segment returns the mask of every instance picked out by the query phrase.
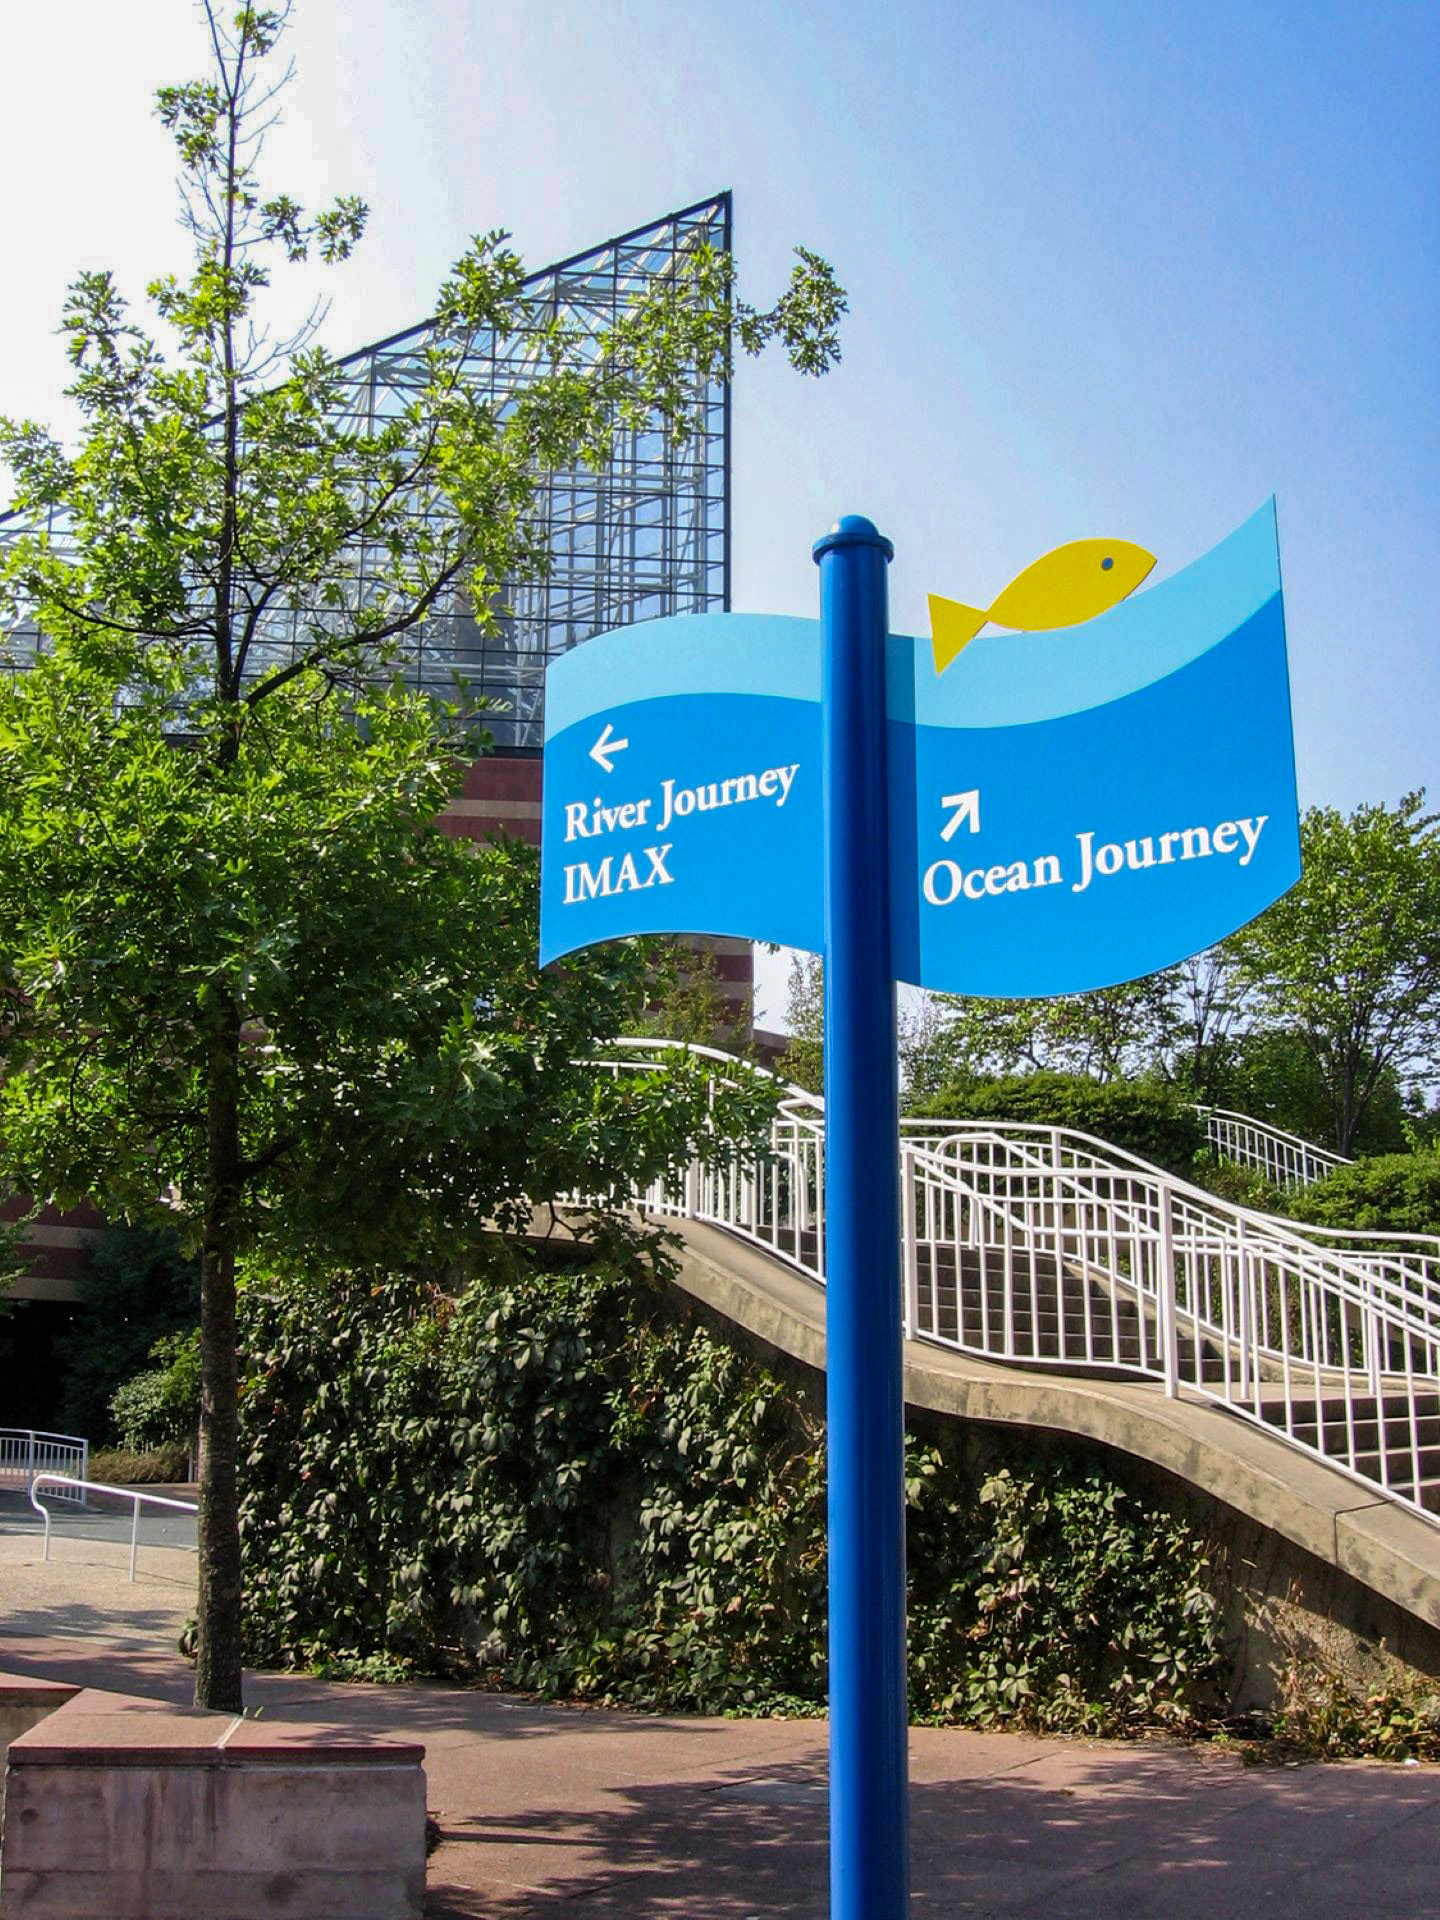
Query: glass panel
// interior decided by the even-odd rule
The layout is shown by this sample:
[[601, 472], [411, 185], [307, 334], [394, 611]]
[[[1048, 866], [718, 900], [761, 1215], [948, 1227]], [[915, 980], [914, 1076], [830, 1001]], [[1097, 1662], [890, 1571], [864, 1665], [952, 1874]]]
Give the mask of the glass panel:
[[[537, 508], [553, 557], [545, 578], [508, 580], [497, 595], [497, 631], [481, 636], [465, 590], [456, 591], [424, 623], [399, 639], [383, 677], [451, 696], [458, 677], [493, 704], [486, 723], [498, 746], [538, 752], [543, 740], [543, 668], [548, 660], [599, 632], [646, 617], [721, 609], [726, 605], [727, 413], [720, 385], [695, 383], [698, 430], [684, 448], [670, 449], [655, 422], [619, 435], [609, 468], [556, 473], [542, 482]], [[537, 322], [551, 314], [593, 338], [612, 324], [627, 304], [672, 273], [688, 249], [702, 243], [718, 249], [729, 247], [729, 197], [722, 195], [528, 279]], [[372, 431], [401, 412], [421, 379], [432, 328], [427, 324], [345, 359], [345, 412], [356, 431]], [[485, 335], [467, 358], [467, 376], [502, 413], [544, 364], [537, 339], [524, 332], [501, 341]], [[293, 610], [269, 616], [246, 661], [246, 681], [251, 683], [292, 659], [298, 640], [335, 617]], [[375, 558], [361, 542], [354, 553], [352, 605], [374, 604]], [[32, 626], [10, 636], [12, 663], [24, 666], [41, 642]], [[0, 517], [0, 544], [25, 523]]]

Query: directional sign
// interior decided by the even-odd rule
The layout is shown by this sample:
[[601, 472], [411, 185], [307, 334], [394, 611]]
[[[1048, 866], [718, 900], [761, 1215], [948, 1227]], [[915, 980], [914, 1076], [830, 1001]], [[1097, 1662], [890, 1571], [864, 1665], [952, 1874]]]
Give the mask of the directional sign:
[[[1299, 877], [1299, 843], [1278, 553], [1272, 502], [1202, 560], [1080, 626], [973, 638], [939, 673], [930, 641], [892, 635], [886, 646], [891, 953], [896, 978], [930, 988], [997, 997], [1040, 997], [1110, 985], [1151, 972], [1201, 950], [1256, 916]], [[542, 962], [597, 940], [644, 932], [717, 933], [823, 950], [819, 623], [768, 616], [713, 615], [657, 620], [599, 637], [551, 664], [547, 677], [541, 936]]]
[[1201, 950], [1251, 920], [1299, 878], [1300, 860], [1284, 628], [1273, 503], [1197, 563], [1086, 624], [1053, 632], [994, 635], [973, 640], [940, 677], [928, 642], [891, 638], [887, 658], [893, 963], [898, 978], [935, 989], [997, 997], [1043, 997], [1135, 979]]
[[615, 756], [628, 749], [630, 742], [626, 739], [615, 738], [612, 727], [607, 723], [600, 736], [590, 750], [589, 757], [593, 760], [607, 773], [613, 772]]
[[547, 674], [542, 845], [541, 964], [593, 941], [645, 932], [707, 932], [802, 946], [814, 945], [822, 925], [819, 708], [820, 670], [816, 623], [768, 616], [710, 615], [655, 620], [600, 637], [553, 662]]
[[[827, 1352], [831, 1910], [836, 1920], [901, 1920], [907, 1909], [903, 1443], [893, 980], [990, 996], [1048, 995], [1119, 983], [1199, 951], [1256, 915], [1299, 877], [1299, 847], [1280, 585], [1272, 505], [1204, 559], [1134, 599], [1154, 556], [1120, 542], [1072, 543], [1031, 566], [985, 608], [944, 601], [929, 642], [887, 635], [885, 571], [892, 547], [869, 521], [847, 517], [819, 542], [822, 622], [717, 615], [655, 621], [600, 637], [553, 663], [548, 671], [540, 916], [542, 963], [595, 941], [645, 932], [723, 933], [825, 952]], [[1023, 631], [984, 638], [991, 616]]]

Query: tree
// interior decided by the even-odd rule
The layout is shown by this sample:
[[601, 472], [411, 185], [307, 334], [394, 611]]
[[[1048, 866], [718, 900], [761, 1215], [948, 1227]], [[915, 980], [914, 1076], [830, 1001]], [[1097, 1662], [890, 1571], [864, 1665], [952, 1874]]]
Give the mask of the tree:
[[794, 1084], [819, 1095], [824, 1089], [824, 972], [822, 959], [813, 953], [792, 953], [788, 978], [786, 1017], [791, 1037], [783, 1059], [783, 1071]]
[[[13, 1310], [14, 1303], [8, 1298], [10, 1288], [25, 1275], [29, 1266], [29, 1257], [24, 1246], [24, 1235], [28, 1220], [28, 1214], [12, 1219], [0, 1213], [0, 1317], [7, 1317]], [[6, 1183], [0, 1181], [0, 1205], [14, 1198]]]
[[[343, 376], [310, 327], [278, 343], [263, 330], [270, 259], [343, 261], [362, 235], [367, 209], [348, 196], [310, 217], [288, 193], [266, 194], [257, 171], [278, 86], [267, 77], [286, 16], [246, 5], [227, 30], [207, 0], [213, 59], [208, 77], [158, 92], [159, 116], [175, 137], [195, 263], [148, 290], [168, 347], [134, 320], [108, 272], [81, 273], [63, 313], [82, 427], [72, 449], [31, 421], [0, 423], [24, 532], [0, 559], [4, 618], [45, 636], [37, 663], [0, 693], [0, 971], [11, 1021], [0, 1117], [7, 1160], [34, 1191], [178, 1224], [201, 1261], [200, 1608], [196, 1700], [232, 1711], [241, 1705], [235, 1312], [237, 1260], [299, 1241], [365, 1260], [444, 1249], [485, 1221], [518, 1224], [531, 1200], [675, 1155], [686, 1102], [579, 1075], [568, 1063], [632, 1005], [643, 957], [616, 949], [572, 959], [558, 979], [535, 968], [533, 858], [514, 846], [478, 849], [429, 830], [476, 738], [472, 716], [374, 685], [396, 642], [467, 581], [482, 625], [494, 621], [499, 583], [544, 569], [544, 527], [534, 509], [538, 473], [584, 461], [603, 466], [617, 430], [651, 421], [683, 438], [697, 381], [730, 376], [732, 353], [778, 339], [802, 372], [831, 364], [844, 297], [825, 263], [803, 250], [789, 287], [766, 313], [735, 297], [728, 258], [703, 250], [597, 341], [530, 310], [521, 263], [497, 232], [475, 240], [442, 289], [422, 376], [401, 412], [361, 431], [345, 413]], [[466, 386], [464, 362], [478, 338], [523, 332], [544, 368], [503, 405]]]
[[[1259, 1025], [1239, 1033], [1228, 1051], [1224, 1071], [1212, 1102], [1263, 1120], [1315, 1142], [1325, 1142], [1333, 1133], [1331, 1097], [1319, 1065], [1303, 1033], [1288, 1025]], [[1383, 1068], [1363, 1112], [1358, 1115], [1352, 1141], [1352, 1153], [1360, 1156], [1404, 1151], [1416, 1119], [1423, 1113], [1423, 1102], [1416, 1088], [1403, 1093], [1392, 1067]]]
[[664, 936], [651, 942], [652, 966], [641, 1001], [630, 1022], [630, 1033], [730, 1051], [744, 1046], [744, 1035], [736, 1033], [736, 1005], [726, 994], [713, 951], [696, 947], [679, 938]]
[[1209, 1105], [1221, 1105], [1246, 1016], [1246, 995], [1233, 942], [1226, 941], [1189, 958], [1167, 972], [1168, 991], [1152, 1042], [1152, 1061], [1164, 1077], [1187, 1091], [1195, 1101]]
[[1235, 939], [1235, 944], [1263, 1026], [1287, 1029], [1298, 1036], [1325, 1089], [1336, 1150], [1351, 1153], [1362, 1117], [1391, 1072], [1404, 1088], [1434, 1074], [1440, 1030], [1440, 816], [1424, 813], [1424, 792], [1407, 794], [1395, 808], [1364, 804], [1347, 818], [1333, 808], [1310, 808], [1301, 820], [1302, 876], [1292, 890]]
[[1007, 1076], [1023, 1070], [1087, 1075], [1103, 1082], [1151, 1067], [1173, 1042], [1176, 1015], [1171, 1003], [1177, 982], [1174, 969], [1125, 984], [1046, 1000], [1012, 1000], [936, 995], [913, 1028], [906, 1050], [906, 1075], [917, 1093], [931, 1093], [947, 1081]]

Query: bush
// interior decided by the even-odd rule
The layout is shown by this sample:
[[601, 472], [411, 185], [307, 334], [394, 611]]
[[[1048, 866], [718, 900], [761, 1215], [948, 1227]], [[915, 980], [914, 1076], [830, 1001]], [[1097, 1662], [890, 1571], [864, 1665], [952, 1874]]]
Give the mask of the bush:
[[911, 1442], [907, 1470], [911, 1711], [926, 1720], [979, 1725], [1019, 1724], [1059, 1731], [1127, 1734], [1152, 1725], [1180, 1725], [1211, 1705], [1225, 1669], [1212, 1561], [1188, 1527], [1167, 1513], [1149, 1508], [1091, 1456], [1058, 1454], [998, 1464], [975, 1485], [957, 1466], [951, 1446], [920, 1448]]
[[[28, 1272], [31, 1256], [26, 1243], [26, 1232], [29, 1222], [28, 1214], [15, 1219], [0, 1216], [0, 1319], [12, 1312], [14, 1304], [8, 1297], [11, 1286]], [[0, 1207], [15, 1199], [14, 1189], [0, 1181]]]
[[1041, 1124], [1066, 1127], [1089, 1134], [1153, 1163], [1189, 1178], [1207, 1151], [1205, 1127], [1191, 1103], [1176, 1090], [1159, 1083], [1101, 1082], [1082, 1076], [1045, 1071], [984, 1081], [953, 1081], [913, 1109], [918, 1116]]
[[91, 1480], [119, 1486], [180, 1483], [189, 1480], [190, 1448], [188, 1442], [171, 1441], [160, 1446], [143, 1450], [113, 1449], [94, 1452], [88, 1458], [88, 1476]]
[[1288, 1753], [1325, 1761], [1370, 1756], [1392, 1761], [1440, 1761], [1440, 1685], [1398, 1661], [1383, 1644], [1344, 1647], [1302, 1608], [1297, 1588], [1267, 1604], [1262, 1626], [1279, 1652], [1280, 1693], [1268, 1728], [1256, 1745], [1256, 1757], [1271, 1758]]
[[155, 1342], [148, 1356], [160, 1364], [134, 1376], [117, 1389], [110, 1402], [111, 1421], [124, 1449], [139, 1451], [177, 1441], [189, 1442], [199, 1426], [201, 1374], [199, 1330], [189, 1332], [168, 1335]]
[[1325, 1226], [1408, 1233], [1440, 1233], [1440, 1152], [1426, 1151], [1387, 1154], [1339, 1168], [1322, 1181], [1293, 1196], [1287, 1209], [1299, 1220]]
[[792, 1565], [792, 1541], [811, 1537], [824, 1500], [814, 1485], [815, 1435], [799, 1433], [776, 1385], [706, 1334], [669, 1325], [655, 1278], [634, 1280], [608, 1259], [578, 1274], [540, 1274], [503, 1255], [455, 1301], [420, 1281], [354, 1274], [246, 1289], [244, 1349], [254, 1357], [241, 1399], [249, 1657], [270, 1664], [390, 1657], [424, 1671], [477, 1656], [518, 1684], [555, 1694], [706, 1708], [753, 1706], [778, 1694], [814, 1693], [813, 1647], [776, 1602], [792, 1581], [810, 1587], [798, 1617], [810, 1616], [819, 1566]]
[[1190, 1176], [1194, 1182], [1219, 1198], [1254, 1211], [1290, 1217], [1293, 1194], [1269, 1181], [1257, 1170], [1228, 1160], [1211, 1160], [1197, 1164]]
[[[506, 1682], [560, 1696], [709, 1711], [818, 1711], [825, 1694], [825, 1502], [821, 1424], [806, 1396], [673, 1308], [654, 1248], [639, 1277], [616, 1258], [561, 1276], [499, 1261], [452, 1301], [420, 1281], [352, 1274], [248, 1288], [242, 1307], [251, 1366], [242, 1395], [248, 1654], [253, 1661], [372, 1673], [485, 1665]], [[926, 1719], [1123, 1731], [1195, 1711], [1222, 1667], [1220, 1629], [1205, 1551], [1183, 1523], [1139, 1500], [1088, 1458], [972, 1462], [961, 1433], [907, 1443], [913, 1710]]]

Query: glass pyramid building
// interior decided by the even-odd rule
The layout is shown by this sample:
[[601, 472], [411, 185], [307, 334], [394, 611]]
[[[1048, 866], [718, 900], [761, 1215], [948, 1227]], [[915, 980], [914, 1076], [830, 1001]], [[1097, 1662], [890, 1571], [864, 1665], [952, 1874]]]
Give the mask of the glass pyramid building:
[[[464, 585], [407, 636], [385, 677], [398, 673], [411, 685], [451, 695], [458, 678], [487, 703], [486, 724], [500, 754], [537, 755], [542, 747], [544, 670], [549, 659], [602, 630], [660, 615], [723, 609], [729, 605], [729, 389], [697, 381], [694, 397], [698, 431], [678, 449], [654, 425], [621, 431], [611, 463], [599, 474], [583, 467], [548, 475], [539, 501], [553, 564], [543, 578], [506, 581], [495, 631], [481, 633]], [[698, 244], [729, 252], [732, 204], [728, 192], [676, 212], [533, 274], [525, 283], [536, 324], [507, 337], [481, 336], [466, 362], [466, 376], [498, 409], [524, 385], [540, 362], [534, 333], [552, 318], [597, 339], [631, 303], [668, 276]], [[425, 323], [344, 358], [345, 410], [355, 430], [372, 430], [402, 407], [420, 378], [431, 326]], [[285, 663], [295, 640], [280, 612], [250, 655], [246, 673], [258, 677]], [[22, 666], [39, 639], [24, 628], [9, 637], [9, 657]], [[357, 590], [364, 595], [366, 554], [355, 555]]]

